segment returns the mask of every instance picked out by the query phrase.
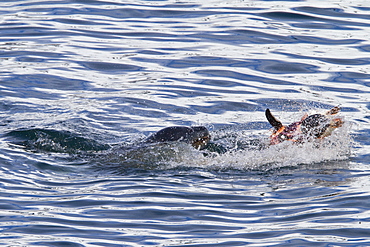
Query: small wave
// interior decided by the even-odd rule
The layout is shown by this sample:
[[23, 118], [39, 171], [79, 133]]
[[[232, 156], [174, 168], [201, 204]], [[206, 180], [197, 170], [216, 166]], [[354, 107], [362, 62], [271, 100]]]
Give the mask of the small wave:
[[105, 150], [109, 148], [110, 146], [106, 144], [102, 144], [94, 140], [87, 138], [81, 136], [75, 133], [68, 131], [62, 131], [50, 129], [34, 128], [36, 129], [26, 129], [14, 130], [10, 132], [5, 135], [9, 140], [11, 144], [24, 148], [31, 151], [42, 152], [65, 153], [71, 154], [83, 152]]

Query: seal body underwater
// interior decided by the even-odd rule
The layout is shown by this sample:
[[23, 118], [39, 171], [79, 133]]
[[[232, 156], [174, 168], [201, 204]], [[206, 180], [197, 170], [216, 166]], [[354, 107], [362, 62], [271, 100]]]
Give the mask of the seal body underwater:
[[184, 142], [190, 144], [195, 148], [201, 150], [206, 147], [210, 140], [210, 135], [208, 130], [206, 127], [202, 126], [187, 127], [181, 126], [171, 126], [173, 127], [168, 127], [158, 131], [150, 136], [145, 140], [145, 143], [151, 143], [172, 142], [177, 141]]
[[271, 114], [270, 110], [266, 108], [265, 114], [268, 121], [274, 128], [273, 133], [270, 137], [270, 144], [273, 145], [278, 144], [284, 141], [290, 141], [300, 143], [311, 140], [318, 139], [322, 139], [328, 136], [330, 136], [334, 129], [338, 128], [342, 126], [344, 122], [341, 118], [333, 118], [332, 116], [337, 114], [340, 110], [340, 107], [336, 106], [331, 109], [324, 114], [316, 114], [310, 115], [306, 114], [302, 117], [300, 121], [291, 124], [287, 126], [285, 126]]

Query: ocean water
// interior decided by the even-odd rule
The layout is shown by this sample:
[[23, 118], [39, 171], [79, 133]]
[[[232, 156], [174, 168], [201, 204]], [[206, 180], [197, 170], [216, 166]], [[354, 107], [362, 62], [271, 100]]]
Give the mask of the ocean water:
[[[370, 52], [370, 4], [366, 1], [266, 1], [140, 1], [78, 0], [74, 1], [32, 0], [3, 0], [0, 9], [0, 232], [0, 244], [4, 246], [370, 246], [370, 240]], [[319, 144], [310, 142], [299, 145], [286, 142], [273, 146], [266, 145], [272, 130], [263, 113], [268, 107], [285, 125], [300, 120], [305, 113], [324, 112], [335, 106], [343, 108], [338, 115], [345, 123]], [[152, 133], [165, 127], [205, 125], [210, 131], [213, 142], [228, 150], [222, 154], [197, 150], [184, 143], [166, 143], [142, 145], [142, 141]]]

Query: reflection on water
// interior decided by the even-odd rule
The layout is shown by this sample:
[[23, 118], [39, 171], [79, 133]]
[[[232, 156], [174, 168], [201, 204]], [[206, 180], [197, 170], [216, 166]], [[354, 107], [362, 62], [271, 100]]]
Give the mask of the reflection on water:
[[[22, 0], [2, 2], [0, 29], [0, 91], [0, 150], [1, 230], [3, 241], [10, 245], [75, 246], [85, 245], [166, 246], [230, 246], [279, 245], [283, 246], [330, 245], [369, 245], [368, 203], [369, 125], [369, 8], [366, 1], [333, 1], [227, 1], [180, 2], [172, 1], [67, 1]], [[306, 111], [327, 109], [341, 105], [346, 123], [321, 145], [284, 143], [267, 147], [270, 126], [263, 115], [267, 107], [286, 125], [298, 120]], [[156, 130], [173, 125], [187, 126], [204, 125], [209, 128], [214, 142], [228, 151], [196, 150], [183, 143], [161, 144], [142, 146], [140, 142]]]

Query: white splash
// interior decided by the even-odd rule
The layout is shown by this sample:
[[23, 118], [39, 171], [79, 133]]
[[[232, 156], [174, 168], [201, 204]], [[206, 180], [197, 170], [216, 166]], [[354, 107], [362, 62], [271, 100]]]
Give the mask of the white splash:
[[[191, 152], [185, 155], [181, 155], [181, 161], [177, 160], [168, 165], [169, 169], [177, 166], [196, 167], [201, 167], [219, 170], [220, 169], [238, 169], [243, 170], [258, 169], [263, 167], [274, 168], [288, 166], [296, 166], [300, 164], [308, 164], [334, 160], [342, 160], [347, 159], [350, 155], [353, 141], [350, 135], [350, 124], [347, 124], [335, 130], [332, 135], [322, 140], [318, 140], [314, 142], [307, 142], [302, 144], [298, 144], [288, 141], [275, 145], [260, 149], [250, 149], [230, 151], [224, 154], [219, 154], [211, 156], [207, 156], [199, 155], [201, 152], [192, 150]], [[261, 136], [261, 139], [266, 138]]]

